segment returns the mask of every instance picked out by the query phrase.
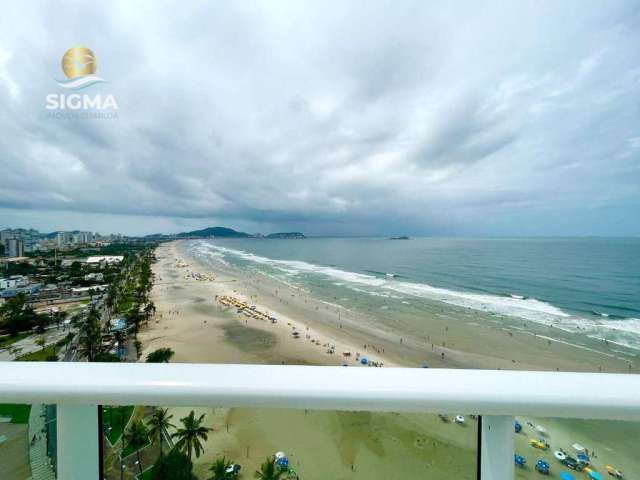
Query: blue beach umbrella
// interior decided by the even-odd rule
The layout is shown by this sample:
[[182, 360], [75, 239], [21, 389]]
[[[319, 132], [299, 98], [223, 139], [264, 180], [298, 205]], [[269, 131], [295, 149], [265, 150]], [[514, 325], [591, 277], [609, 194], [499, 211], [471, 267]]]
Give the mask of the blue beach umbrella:
[[521, 467], [522, 467], [526, 464], [526, 460], [523, 456], [516, 454], [514, 456], [514, 460], [515, 464]]
[[361, 364], [365, 365], [368, 364], [368, 360], [367, 357], [362, 357], [361, 360]]
[[550, 466], [548, 462], [547, 462], [543, 459], [539, 459], [536, 464], [535, 469], [540, 472], [544, 474], [548, 474], [550, 470]]
[[560, 479], [563, 480], [575, 480], [575, 477], [569, 473], [567, 472], [561, 472], [560, 475]]
[[589, 471], [589, 477], [594, 480], [603, 480], [601, 475], [600, 473], [593, 470]]
[[515, 433], [520, 433], [522, 430], [522, 424], [518, 421], [516, 419], [515, 424]]

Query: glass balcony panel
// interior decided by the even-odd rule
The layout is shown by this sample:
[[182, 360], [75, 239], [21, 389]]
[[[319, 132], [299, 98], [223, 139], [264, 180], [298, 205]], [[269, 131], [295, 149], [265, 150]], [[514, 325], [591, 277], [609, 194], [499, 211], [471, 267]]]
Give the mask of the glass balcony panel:
[[640, 443], [640, 423], [605, 420], [592, 420], [557, 418], [516, 417], [515, 432], [515, 479], [541, 478], [541, 474], [555, 478], [568, 479], [596, 479], [637, 478], [640, 474], [640, 460], [637, 447]]
[[56, 476], [57, 444], [56, 431], [56, 409], [54, 405], [32, 404], [0, 404], [0, 480], [24, 480], [29, 478], [33, 480], [54, 480]]
[[[288, 474], [281, 478], [313, 480], [340, 479], [436, 479], [451, 478], [466, 480], [476, 480], [478, 419], [467, 416], [418, 414], [277, 409], [168, 407], [169, 426], [162, 438], [162, 451], [167, 464], [176, 469], [182, 461], [170, 452], [183, 448], [180, 432], [193, 410], [196, 423], [203, 416], [200, 425], [209, 429], [206, 440], [201, 437], [202, 451], [199, 456], [194, 444], [191, 455], [193, 473], [200, 479], [209, 479], [215, 461], [223, 457], [232, 465], [240, 465], [240, 478], [254, 478], [254, 474], [265, 461], [277, 459], [277, 468], [286, 465]], [[159, 471], [160, 445], [158, 436], [150, 435], [155, 408], [139, 407], [105, 407], [103, 413], [104, 477], [109, 480], [140, 477], [146, 480], [164, 477]], [[287, 460], [279, 460], [281, 452]]]

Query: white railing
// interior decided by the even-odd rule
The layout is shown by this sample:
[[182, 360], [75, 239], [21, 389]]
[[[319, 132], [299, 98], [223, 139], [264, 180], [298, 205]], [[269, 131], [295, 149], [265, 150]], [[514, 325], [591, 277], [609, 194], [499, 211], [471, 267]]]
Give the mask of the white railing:
[[306, 408], [313, 409], [475, 414], [482, 415], [481, 480], [513, 480], [513, 424], [515, 415], [640, 421], [640, 375], [468, 370], [239, 365], [163, 364], [33, 363], [11, 362], [0, 365], [0, 403], [53, 403], [58, 405], [58, 477], [65, 480], [98, 478], [98, 426], [96, 405], [133, 405]]

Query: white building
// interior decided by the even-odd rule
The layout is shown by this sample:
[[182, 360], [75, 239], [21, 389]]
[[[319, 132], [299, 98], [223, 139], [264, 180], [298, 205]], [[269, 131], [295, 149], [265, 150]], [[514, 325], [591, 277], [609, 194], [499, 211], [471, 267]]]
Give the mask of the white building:
[[84, 276], [84, 280], [89, 281], [97, 281], [101, 282], [104, 280], [104, 276], [102, 273], [98, 272], [99, 273], [91, 273], [87, 274]]
[[91, 256], [86, 259], [86, 263], [93, 264], [99, 263], [114, 264], [118, 264], [122, 262], [125, 256]]
[[26, 276], [16, 275], [18, 276], [13, 276], [6, 278], [0, 279], [0, 290], [16, 288], [24, 287], [28, 285], [28, 280]]

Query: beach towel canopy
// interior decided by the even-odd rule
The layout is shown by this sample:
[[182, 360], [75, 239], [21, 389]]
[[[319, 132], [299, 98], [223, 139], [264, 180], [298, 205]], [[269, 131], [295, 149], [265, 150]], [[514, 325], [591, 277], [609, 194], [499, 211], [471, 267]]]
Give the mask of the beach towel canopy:
[[561, 472], [560, 475], [560, 479], [563, 480], [575, 480], [575, 477], [569, 473], [567, 472]]
[[590, 470], [589, 473], [589, 477], [593, 480], [603, 480], [603, 479], [600, 473], [594, 470]]
[[591, 462], [590, 461], [590, 457], [585, 453], [583, 452], [577, 454], [577, 459], [582, 462], [587, 463]]

